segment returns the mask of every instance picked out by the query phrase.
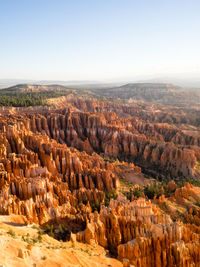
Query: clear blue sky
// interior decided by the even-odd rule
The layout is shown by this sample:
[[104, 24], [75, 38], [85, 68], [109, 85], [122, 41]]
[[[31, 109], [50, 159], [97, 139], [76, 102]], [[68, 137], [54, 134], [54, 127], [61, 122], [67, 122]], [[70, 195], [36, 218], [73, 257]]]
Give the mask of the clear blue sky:
[[138, 75], [145, 75], [159, 73], [191, 72], [200, 70], [200, 0], [194, 0], [1, 0], [0, 5], [0, 79], [4, 78], [78, 80], [93, 80], [134, 78]]

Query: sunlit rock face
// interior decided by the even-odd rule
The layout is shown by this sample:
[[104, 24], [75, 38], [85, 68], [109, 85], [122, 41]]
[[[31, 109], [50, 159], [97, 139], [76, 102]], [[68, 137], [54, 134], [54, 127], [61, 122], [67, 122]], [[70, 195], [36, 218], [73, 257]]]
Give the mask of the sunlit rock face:
[[185, 226], [179, 222], [173, 222], [169, 215], [161, 214], [155, 205], [150, 202], [142, 198], [130, 202], [120, 195], [117, 200], [111, 200], [109, 207], [102, 207], [100, 214], [96, 213], [92, 213], [88, 218], [85, 230], [76, 234], [76, 239], [82, 242], [86, 242], [90, 244], [99, 244], [104, 247], [110, 249], [110, 251], [120, 259], [128, 259], [130, 263], [137, 267], [142, 266], [194, 266], [199, 266], [200, 262], [199, 235], [192, 232], [189, 227]]
[[[36, 222], [42, 224], [48, 221], [58, 218], [64, 218], [67, 216], [73, 219], [79, 216], [83, 222], [85, 219], [82, 213], [85, 213], [85, 208], [77, 205], [81, 203], [103, 203], [105, 194], [119, 187], [119, 175], [121, 171], [121, 166], [127, 166], [133, 171], [138, 173], [142, 170], [133, 164], [123, 163], [110, 163], [95, 153], [88, 139], [81, 141], [81, 139], [76, 139], [77, 135], [75, 130], [71, 130], [69, 136], [67, 134], [70, 128], [69, 124], [64, 124], [71, 113], [67, 113], [58, 119], [55, 114], [48, 111], [48, 117], [38, 114], [35, 110], [25, 115], [22, 109], [23, 113], [17, 112], [10, 116], [5, 115], [1, 115], [0, 133], [0, 214], [9, 214], [13, 213], [26, 216], [29, 222]], [[67, 146], [67, 139], [75, 141], [73, 142], [82, 142], [85, 151], [81, 152], [74, 148]], [[84, 130], [80, 128], [80, 132]]]
[[[0, 210], [1, 214], [10, 214], [12, 213], [26, 215], [30, 222], [38, 222], [41, 224], [49, 220], [61, 217], [63, 218], [69, 214], [69, 216], [79, 212], [74, 206], [83, 201], [87, 204], [88, 200], [93, 204], [95, 201], [102, 202], [104, 198], [104, 193], [116, 189], [119, 185], [119, 180], [117, 174], [120, 168], [104, 160], [96, 154], [89, 155], [84, 152], [80, 152], [73, 148], [70, 148], [65, 144], [49, 137], [47, 129], [43, 131], [33, 133], [34, 125], [40, 126], [46, 128], [45, 120], [37, 120], [36, 125], [23, 114], [19, 115], [15, 115], [8, 121], [6, 116], [1, 118], [0, 153]], [[133, 170], [135, 165], [132, 165]]]
[[[17, 148], [14, 144], [11, 135], [17, 130], [24, 131], [34, 134], [45, 136], [55, 140], [60, 144], [65, 144], [70, 147], [74, 147], [80, 151], [84, 151], [90, 155], [94, 152], [135, 163], [154, 175], [169, 175], [174, 177], [185, 176], [193, 176], [197, 175], [195, 167], [200, 157], [200, 140], [199, 136], [190, 135], [178, 128], [165, 123], [150, 123], [148, 119], [144, 119], [140, 113], [136, 108], [132, 107], [108, 103], [104, 103], [90, 100], [69, 98], [65, 103], [68, 107], [61, 109], [44, 109], [37, 112], [37, 109], [29, 110], [26, 115], [22, 111], [18, 110], [11, 116], [9, 116], [9, 121], [13, 120], [7, 128], [4, 124], [4, 129], [10, 137], [9, 140], [12, 147], [22, 152], [24, 140], [22, 136], [22, 144], [18, 136]], [[31, 142], [25, 134], [27, 144]], [[154, 113], [149, 112], [148, 116], [153, 116]]]
[[[10, 214], [25, 215], [28, 224], [34, 222], [42, 225], [51, 222], [55, 223], [61, 221], [67, 224], [74, 226], [76, 235], [73, 236], [77, 241], [101, 245], [120, 259], [126, 259], [136, 267], [173, 266], [200, 266], [199, 234], [197, 230], [188, 225], [172, 221], [171, 216], [162, 212], [155, 203], [143, 198], [128, 200], [119, 192], [117, 200], [112, 199], [107, 207], [105, 205], [105, 194], [119, 189], [120, 185], [119, 179], [125, 168], [132, 173], [141, 173], [141, 168], [161, 177], [170, 176], [176, 178], [191, 176], [199, 178], [198, 163], [200, 156], [200, 140], [198, 136], [191, 136], [177, 127], [172, 127], [166, 123], [158, 123], [158, 119], [153, 112], [145, 116], [141, 111], [134, 107], [110, 103], [99, 102], [95, 100], [71, 97], [63, 100], [64, 105], [59, 108], [50, 107], [21, 109], [2, 109], [0, 115], [0, 214]], [[174, 181], [168, 184], [169, 191], [174, 191], [173, 201], [182, 203], [195, 190], [189, 183], [178, 189]]]

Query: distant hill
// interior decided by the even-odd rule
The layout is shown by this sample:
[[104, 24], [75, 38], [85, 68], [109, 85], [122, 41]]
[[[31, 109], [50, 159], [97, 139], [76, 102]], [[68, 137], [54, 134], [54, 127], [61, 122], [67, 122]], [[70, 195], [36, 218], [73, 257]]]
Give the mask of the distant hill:
[[42, 105], [46, 105], [46, 99], [52, 98], [56, 98], [61, 96], [65, 96], [69, 94], [73, 94], [79, 96], [90, 97], [105, 101], [109, 100], [115, 102], [131, 103], [135, 101], [142, 101], [167, 105], [183, 105], [200, 104], [200, 90], [188, 90], [172, 84], [166, 83], [130, 83], [120, 86], [107, 87], [103, 86], [101, 87], [93, 86], [89, 87], [85, 86], [81, 87], [77, 86], [65, 86], [57, 84], [44, 85], [38, 84], [20, 84], [16, 85], [0, 90], [0, 106], [19, 106]]
[[17, 84], [19, 85], [12, 86], [1, 90], [1, 91], [5, 91], [14, 92], [14, 91], [21, 92], [35, 92], [52, 91], [62, 91], [68, 89], [64, 86], [60, 85], [54, 85], [56, 84], [50, 85], [46, 85], [28, 84]]
[[107, 89], [95, 90], [95, 92], [102, 96], [109, 97], [113, 97], [118, 98], [129, 101], [136, 100], [159, 103], [164, 104], [179, 104], [183, 103], [198, 104], [200, 103], [200, 92], [196, 90], [197, 91], [189, 91], [177, 86], [172, 84], [162, 83], [130, 83], [122, 86]]

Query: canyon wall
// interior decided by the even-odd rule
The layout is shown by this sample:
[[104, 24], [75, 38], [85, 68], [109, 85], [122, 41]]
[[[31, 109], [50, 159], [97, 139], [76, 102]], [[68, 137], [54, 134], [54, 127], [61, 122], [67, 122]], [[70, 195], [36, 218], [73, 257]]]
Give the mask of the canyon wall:
[[[148, 119], [152, 112], [145, 118], [136, 108], [118, 104], [99, 102], [95, 100], [71, 97], [63, 99], [61, 108], [50, 107], [1, 109], [0, 114], [0, 214], [12, 214], [25, 215], [28, 223], [36, 222], [43, 226], [47, 223], [64, 222], [76, 236], [76, 240], [92, 244], [96, 243], [108, 249], [120, 259], [126, 259], [137, 267], [172, 266], [200, 266], [199, 235], [190, 225], [172, 221], [171, 217], [160, 210], [156, 204], [143, 198], [127, 200], [120, 192], [117, 199], [111, 199], [106, 207], [105, 198], [111, 192], [119, 191], [120, 185], [120, 177], [127, 168], [132, 174], [140, 174], [142, 170], [146, 170], [155, 175], [161, 175], [164, 179], [170, 176], [174, 178], [192, 177], [196, 179], [200, 177], [199, 167], [200, 155], [200, 139], [199, 135], [190, 134], [177, 126]], [[174, 201], [182, 201], [186, 194], [193, 191], [186, 186], [182, 188], [174, 188]]]

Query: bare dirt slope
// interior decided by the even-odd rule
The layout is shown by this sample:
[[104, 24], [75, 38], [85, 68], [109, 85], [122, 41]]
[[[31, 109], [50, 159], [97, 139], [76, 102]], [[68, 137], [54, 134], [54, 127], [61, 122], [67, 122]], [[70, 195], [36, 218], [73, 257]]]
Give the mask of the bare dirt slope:
[[[11, 215], [9, 216], [0, 216], [0, 265], [8, 267], [43, 266], [54, 267], [66, 267], [70, 266], [85, 267], [104, 267], [108, 266], [119, 267], [123, 265], [117, 260], [106, 256], [106, 251], [102, 247], [83, 244], [77, 242], [73, 244], [72, 242], [60, 242], [47, 235], [42, 235], [42, 242], [36, 242], [35, 245], [28, 245], [29, 241], [31, 242], [32, 238], [38, 238], [38, 230], [33, 226], [28, 226], [24, 224], [25, 219], [23, 216]], [[26, 241], [21, 240], [24, 237]]]

